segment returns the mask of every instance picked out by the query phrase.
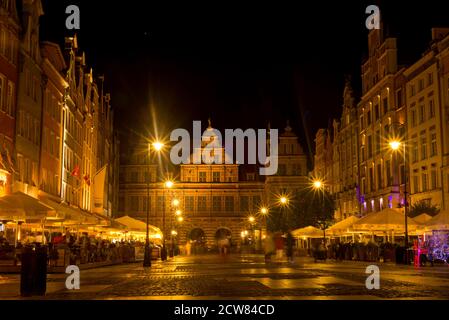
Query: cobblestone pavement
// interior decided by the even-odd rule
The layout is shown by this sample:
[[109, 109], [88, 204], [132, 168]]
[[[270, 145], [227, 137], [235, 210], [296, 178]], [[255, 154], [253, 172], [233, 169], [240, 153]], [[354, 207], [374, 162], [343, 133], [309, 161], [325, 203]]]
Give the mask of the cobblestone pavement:
[[[214, 255], [203, 256], [177, 257], [164, 263], [156, 261], [150, 269], [144, 269], [140, 263], [121, 265], [81, 271], [81, 290], [68, 291], [65, 287], [66, 274], [48, 274], [46, 299], [218, 299], [394, 299], [449, 299], [449, 266], [442, 266], [415, 268], [411, 266], [399, 266], [380, 263], [381, 281], [379, 290], [369, 290], [365, 288], [366, 267], [372, 263], [350, 262], [336, 262], [332, 261], [315, 263], [307, 258], [299, 258], [292, 264], [281, 262], [265, 264], [261, 255], [236, 255], [225, 257]], [[20, 275], [0, 274], [0, 299], [18, 299]]]

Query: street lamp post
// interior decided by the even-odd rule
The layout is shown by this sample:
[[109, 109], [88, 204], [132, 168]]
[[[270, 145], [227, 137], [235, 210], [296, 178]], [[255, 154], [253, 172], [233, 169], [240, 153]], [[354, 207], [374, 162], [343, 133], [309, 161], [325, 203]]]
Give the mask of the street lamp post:
[[151, 146], [155, 151], [159, 152], [163, 149], [164, 145], [163, 143], [157, 141], [152, 144], [148, 146], [147, 169], [147, 200], [146, 207], [147, 205], [146, 212], [146, 236], [144, 254], [144, 258], [143, 267], [151, 267], [151, 254], [150, 250], [149, 231], [149, 221], [150, 201], [149, 203], [150, 195], [150, 166]]
[[[260, 214], [261, 214], [263, 218], [263, 222], [265, 225], [266, 233], [267, 235], [268, 229], [267, 222], [268, 208], [266, 207], [262, 207], [260, 210]], [[262, 244], [263, 224], [260, 229], [260, 247], [262, 250]]]
[[284, 210], [286, 206], [287, 208], [289, 201], [289, 200], [287, 196], [280, 196], [279, 200], [280, 208], [280, 218], [281, 224], [280, 228], [281, 230], [279, 231], [283, 231], [282, 229], [284, 225], [285, 220], [284, 213], [285, 215]]
[[[407, 187], [406, 164], [407, 166], [406, 159], [406, 144], [399, 141], [391, 141], [390, 144], [390, 148], [395, 151], [399, 150], [402, 144], [403, 150], [403, 166], [404, 188], [404, 222], [405, 232], [404, 236], [405, 254], [405, 258], [407, 265], [408, 263], [408, 250], [409, 246], [408, 231], [408, 204]], [[400, 177], [399, 179], [399, 183], [398, 184], [400, 190]]]
[[[317, 179], [318, 180], [314, 180], [313, 183], [312, 187], [317, 191], [323, 192], [322, 195], [321, 205], [323, 213], [324, 213], [325, 206], [324, 201], [324, 184], [321, 180]], [[325, 220], [321, 221], [321, 222], [323, 230], [323, 238], [325, 245], [326, 243], [326, 222]]]
[[147, 205], [146, 216], [146, 237], [144, 253], [144, 258], [143, 267], [151, 267], [151, 255], [150, 251], [149, 230], [149, 213], [150, 207], [149, 209], [150, 188], [150, 178], [149, 180], [150, 174], [150, 163], [149, 158], [148, 156], [147, 171], [147, 200], [146, 207]]
[[[164, 204], [163, 213], [163, 245], [161, 255], [161, 259], [162, 261], [166, 261], [167, 260], [166, 241], [166, 208], [165, 191], [164, 193], [164, 201], [163, 206]], [[172, 181], [169, 180], [164, 183], [165, 188], [168, 190], [172, 188], [174, 184]]]

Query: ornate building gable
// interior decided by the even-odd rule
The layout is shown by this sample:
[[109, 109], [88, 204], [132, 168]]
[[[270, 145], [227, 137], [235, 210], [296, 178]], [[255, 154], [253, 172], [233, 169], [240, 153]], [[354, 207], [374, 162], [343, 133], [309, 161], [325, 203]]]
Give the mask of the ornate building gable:
[[41, 1], [39, 0], [23, 0], [22, 5], [22, 49], [38, 64], [40, 64], [41, 57], [39, 43], [39, 19], [44, 13]]

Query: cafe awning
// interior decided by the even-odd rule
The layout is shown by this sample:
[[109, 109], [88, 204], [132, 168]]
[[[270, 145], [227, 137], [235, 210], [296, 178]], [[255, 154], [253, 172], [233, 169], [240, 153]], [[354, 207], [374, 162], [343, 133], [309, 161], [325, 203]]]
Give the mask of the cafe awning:
[[[405, 226], [405, 218], [404, 213], [394, 209], [387, 208], [379, 212], [373, 212], [362, 218], [361, 218], [353, 224], [353, 228], [356, 230], [385, 231], [391, 231], [404, 232]], [[409, 230], [417, 229], [416, 228], [419, 224], [410, 218], [407, 218], [407, 222]]]
[[424, 224], [431, 220], [433, 217], [425, 213], [423, 213], [413, 218], [413, 220], [420, 224]]
[[66, 225], [95, 225], [99, 223], [100, 219], [90, 213], [63, 203], [55, 201], [48, 198], [44, 197], [40, 199], [45, 204], [54, 208], [58, 215], [64, 217], [62, 222]]
[[292, 235], [297, 238], [320, 238], [324, 237], [324, 232], [321, 230], [317, 228], [312, 226], [308, 226], [308, 227], [303, 228], [292, 231]]
[[45, 204], [37, 199], [25, 194], [21, 192], [17, 192], [0, 198], [0, 220], [23, 221], [38, 220], [43, 219], [47, 217], [56, 217], [57, 215], [55, 210], [51, 207]]
[[444, 230], [449, 230], [449, 210], [445, 210], [447, 211], [441, 211], [441, 212], [426, 223], [426, 229], [429, 230], [435, 231]]
[[[124, 216], [116, 219], [114, 220], [126, 226], [129, 231], [144, 232], [146, 233], [146, 223], [142, 221], [133, 218], [129, 216]], [[162, 233], [160, 229], [152, 225], [149, 225], [149, 233], [152, 234], [158, 234], [162, 235]]]
[[357, 222], [359, 218], [355, 216], [351, 216], [333, 225], [326, 230], [326, 232], [328, 232], [333, 235], [339, 235], [352, 231], [352, 227], [356, 221]]

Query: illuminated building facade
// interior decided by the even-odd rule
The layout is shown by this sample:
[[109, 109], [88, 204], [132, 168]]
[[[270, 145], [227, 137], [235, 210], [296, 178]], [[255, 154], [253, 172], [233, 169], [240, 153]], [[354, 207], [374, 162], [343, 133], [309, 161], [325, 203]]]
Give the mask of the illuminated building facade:
[[[156, 164], [147, 165], [145, 156], [135, 156], [125, 159], [120, 169], [120, 204], [119, 215], [129, 215], [145, 221], [147, 205], [150, 205], [150, 224], [163, 229], [165, 211], [165, 234], [169, 234], [172, 229], [177, 231], [180, 243], [190, 240], [208, 247], [214, 247], [221, 237], [230, 237], [234, 245], [240, 243], [242, 231], [265, 229], [264, 221], [260, 216], [260, 208], [276, 203], [278, 194], [288, 194], [292, 199], [295, 193], [305, 187], [308, 182], [307, 159], [292, 129], [288, 126], [279, 138], [279, 165], [277, 175], [264, 177], [259, 175], [258, 166], [237, 164], [211, 164], [203, 159], [202, 164], [188, 164], [177, 166], [173, 178], [174, 185], [170, 188], [165, 187], [161, 167]], [[182, 212], [183, 219], [182, 223], [177, 222], [175, 213], [178, 209]], [[209, 141], [205, 141], [200, 149], [193, 151], [201, 153], [204, 147]], [[249, 221], [251, 216], [257, 217], [254, 222]], [[149, 186], [149, 198], [147, 195]], [[254, 236], [260, 237], [260, 233]]]
[[14, 156], [15, 130], [16, 122], [16, 97], [18, 81], [18, 70], [19, 26], [19, 18], [17, 12], [15, 1], [2, 1], [0, 4], [0, 196], [10, 192], [13, 181], [15, 169], [16, 170]]

